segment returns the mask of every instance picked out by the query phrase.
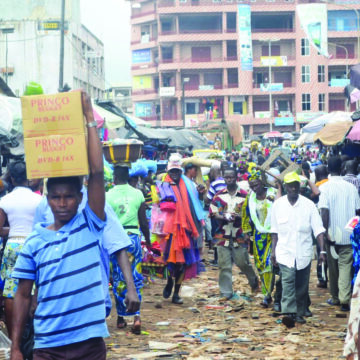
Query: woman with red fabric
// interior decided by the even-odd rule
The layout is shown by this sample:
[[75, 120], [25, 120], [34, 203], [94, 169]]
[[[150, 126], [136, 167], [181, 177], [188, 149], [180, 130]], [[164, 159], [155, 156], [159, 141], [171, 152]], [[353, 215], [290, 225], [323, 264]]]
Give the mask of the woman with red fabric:
[[170, 298], [174, 287], [172, 301], [175, 305], [184, 303], [179, 294], [180, 288], [183, 280], [189, 279], [195, 277], [198, 273], [200, 258], [196, 240], [199, 236], [199, 230], [201, 226], [197, 221], [193, 205], [184, 180], [182, 178], [181, 156], [178, 154], [173, 154], [169, 160], [168, 164], [167, 173], [162, 182], [158, 186], [161, 212], [166, 213], [166, 218], [162, 230], [163, 236], [158, 236], [160, 244], [162, 249], [163, 257], [167, 264], [168, 272], [168, 278], [167, 283], [163, 291], [163, 298]]

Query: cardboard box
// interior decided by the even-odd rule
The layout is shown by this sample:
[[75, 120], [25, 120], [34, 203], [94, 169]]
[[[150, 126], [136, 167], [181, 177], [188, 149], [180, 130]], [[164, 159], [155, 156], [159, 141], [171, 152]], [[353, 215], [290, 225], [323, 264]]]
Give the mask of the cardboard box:
[[84, 119], [81, 102], [81, 91], [47, 95], [26, 96], [21, 98], [23, 119], [24, 137], [24, 145], [26, 158], [27, 178], [32, 179], [50, 177], [73, 176], [84, 175], [88, 174], [88, 163], [86, 137]]
[[70, 134], [76, 134], [85, 133], [85, 126], [81, 103], [81, 92], [78, 91], [47, 95], [26, 96], [21, 98], [24, 135], [25, 138], [53, 135]]
[[27, 178], [31, 179], [51, 177], [70, 176], [86, 175], [89, 171], [88, 166], [87, 147], [84, 134], [69, 134], [67, 135], [54, 135], [38, 137], [25, 138], [24, 143], [26, 158]]

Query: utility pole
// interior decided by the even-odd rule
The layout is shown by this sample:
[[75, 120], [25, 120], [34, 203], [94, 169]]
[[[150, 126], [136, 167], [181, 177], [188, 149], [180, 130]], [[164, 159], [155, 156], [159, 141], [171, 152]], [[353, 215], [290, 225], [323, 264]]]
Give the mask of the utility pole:
[[65, 0], [61, 0], [61, 13], [60, 34], [60, 51], [59, 72], [59, 91], [63, 90], [64, 74], [64, 43], [65, 23]]
[[5, 81], [6, 81], [6, 85], [8, 85], [8, 71], [9, 73], [8, 68], [8, 32], [5, 33], [6, 41], [6, 66], [5, 64], [6, 68], [6, 74], [5, 72], [6, 76]]

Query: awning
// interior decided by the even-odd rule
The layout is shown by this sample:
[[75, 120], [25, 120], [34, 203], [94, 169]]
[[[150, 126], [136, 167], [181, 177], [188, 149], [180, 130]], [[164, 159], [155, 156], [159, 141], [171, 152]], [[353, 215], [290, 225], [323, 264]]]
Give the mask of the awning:
[[296, 146], [302, 146], [304, 144], [313, 144], [314, 142], [314, 135], [316, 134], [310, 133], [303, 133], [296, 142]]
[[125, 126], [125, 120], [124, 118], [114, 114], [112, 112], [108, 111], [101, 107], [95, 104], [93, 104], [93, 108], [98, 114], [100, 116], [104, 119], [105, 123], [105, 127], [109, 129], [114, 129], [119, 128]]
[[353, 141], [357, 141], [360, 142], [360, 121], [356, 121], [353, 126], [352, 128], [346, 137], [348, 139]]
[[302, 133], [316, 133], [320, 131], [326, 124], [330, 123], [345, 122], [352, 121], [351, 116], [352, 112], [336, 111], [335, 111], [330, 113], [321, 115], [321, 116], [315, 118], [301, 129]]
[[282, 138], [282, 134], [278, 131], [270, 131], [272, 132], [268, 132], [264, 134], [263, 138], [267, 139], [272, 138]]
[[104, 119], [100, 116], [94, 108], [93, 109], [94, 120], [97, 122], [97, 128], [98, 128], [102, 127], [104, 123]]
[[347, 133], [353, 125], [353, 123], [349, 121], [345, 122], [330, 123], [324, 126], [320, 131], [316, 133], [314, 137], [314, 141], [319, 140], [325, 145], [331, 146], [336, 145], [343, 142]]
[[294, 135], [288, 132], [284, 132], [283, 134], [282, 132], [282, 138], [286, 140], [292, 140], [294, 139]]

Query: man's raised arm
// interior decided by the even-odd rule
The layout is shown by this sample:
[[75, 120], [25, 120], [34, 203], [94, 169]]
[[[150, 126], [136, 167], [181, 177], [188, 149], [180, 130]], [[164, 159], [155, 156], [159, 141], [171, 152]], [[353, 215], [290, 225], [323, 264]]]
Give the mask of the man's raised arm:
[[104, 210], [105, 202], [104, 175], [103, 162], [102, 147], [97, 132], [90, 97], [84, 92], [82, 92], [82, 105], [88, 131], [88, 156], [90, 175], [89, 173], [88, 190], [88, 202], [90, 207], [99, 218], [103, 220], [105, 219], [105, 214]]

